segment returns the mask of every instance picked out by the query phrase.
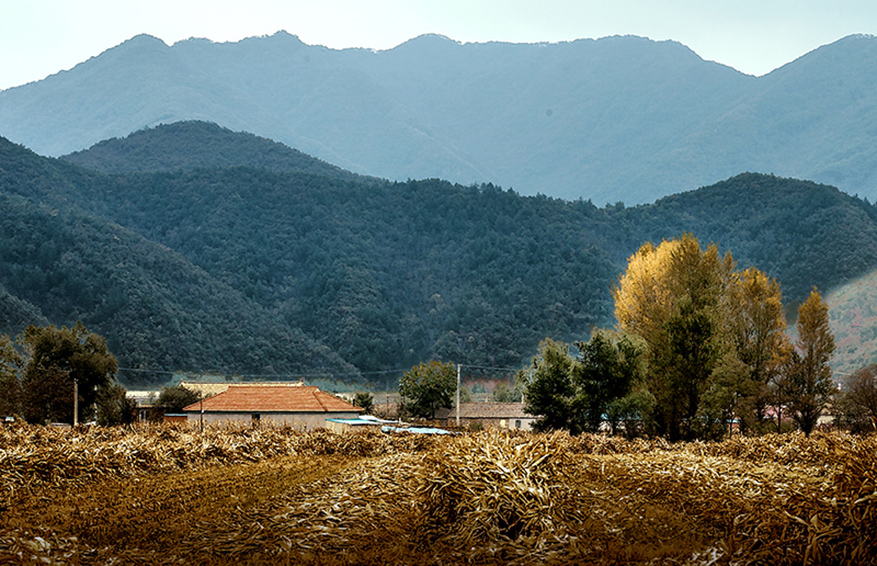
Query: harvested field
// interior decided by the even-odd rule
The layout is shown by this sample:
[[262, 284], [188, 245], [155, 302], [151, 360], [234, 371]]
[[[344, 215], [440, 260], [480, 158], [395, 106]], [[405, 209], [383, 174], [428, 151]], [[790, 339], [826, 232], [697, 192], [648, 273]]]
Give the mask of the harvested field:
[[22, 426], [0, 430], [0, 563], [39, 564], [436, 564], [877, 564], [877, 437], [778, 435], [716, 443], [669, 444], [660, 440], [627, 440], [602, 436], [532, 435], [489, 432], [451, 438], [365, 434], [340, 436], [321, 431], [308, 433], [287, 429], [210, 429], [202, 433], [175, 427], [61, 430]]

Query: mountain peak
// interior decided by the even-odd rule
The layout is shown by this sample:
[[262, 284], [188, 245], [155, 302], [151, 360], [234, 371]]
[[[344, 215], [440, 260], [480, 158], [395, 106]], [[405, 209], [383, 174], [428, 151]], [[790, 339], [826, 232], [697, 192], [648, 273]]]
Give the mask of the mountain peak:
[[415, 37], [399, 45], [393, 49], [410, 49], [425, 50], [438, 49], [453, 46], [459, 46], [461, 43], [446, 36], [439, 34], [428, 33]]
[[286, 40], [291, 40], [299, 43], [303, 43], [297, 35], [292, 34], [285, 30], [279, 30], [268, 37], [273, 39]]
[[126, 48], [135, 48], [139, 49], [148, 48], [166, 48], [169, 46], [162, 40], [154, 36], [147, 34], [138, 34], [111, 49]]

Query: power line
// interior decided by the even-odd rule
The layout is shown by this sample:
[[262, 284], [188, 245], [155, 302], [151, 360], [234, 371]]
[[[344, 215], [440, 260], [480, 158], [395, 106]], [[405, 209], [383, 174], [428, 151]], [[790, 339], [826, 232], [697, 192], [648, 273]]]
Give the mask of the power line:
[[[297, 372], [264, 374], [242, 373], [233, 371], [213, 370], [178, 370], [174, 371], [168, 370], [119, 367], [118, 371], [167, 375], [188, 374], [210, 374], [229, 375], [247, 378], [265, 378], [272, 377], [276, 378], [295, 377], [334, 377], [400, 374], [410, 370], [410, 368], [403, 368], [354, 372]], [[468, 364], [459, 364], [465, 369], [507, 372], [515, 372], [522, 368], [488, 366], [483, 366]]]
[[259, 374], [249, 374], [232, 371], [212, 370], [180, 370], [174, 371], [166, 370], [118, 367], [118, 371], [167, 375], [188, 374], [216, 374], [250, 378], [263, 378], [272, 377], [276, 378], [293, 377], [337, 377], [375, 375], [380, 375], [398, 373], [405, 373], [406, 369], [377, 370], [364, 372], [302, 372]]
[[475, 365], [461, 364], [463, 368], [477, 369], [493, 371], [516, 372], [522, 368], [501, 367], [479, 366]]

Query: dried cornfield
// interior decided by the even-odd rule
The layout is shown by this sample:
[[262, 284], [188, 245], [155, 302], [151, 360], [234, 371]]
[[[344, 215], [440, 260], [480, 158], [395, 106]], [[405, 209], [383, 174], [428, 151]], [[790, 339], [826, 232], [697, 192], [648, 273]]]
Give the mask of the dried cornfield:
[[487, 432], [450, 438], [370, 434], [336, 435], [322, 431], [307, 433], [288, 428], [191, 430], [177, 427], [62, 430], [21, 426], [0, 430], [0, 563], [41, 564], [430, 564], [877, 564], [877, 437], [853, 437], [839, 434], [766, 436], [715, 443], [669, 444], [660, 440], [628, 440], [602, 436], [534, 435]]

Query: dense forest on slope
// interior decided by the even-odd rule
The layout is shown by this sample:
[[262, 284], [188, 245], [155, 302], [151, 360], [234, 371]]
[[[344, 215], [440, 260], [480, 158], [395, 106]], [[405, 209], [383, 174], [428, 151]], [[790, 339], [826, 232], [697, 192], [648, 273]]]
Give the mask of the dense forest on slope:
[[13, 336], [27, 326], [33, 324], [42, 326], [48, 324], [48, 319], [45, 318], [37, 307], [17, 297], [12, 295], [0, 284], [0, 334], [12, 335]]
[[[356, 49], [335, 50], [305, 44], [285, 31], [274, 35], [221, 44], [194, 38], [168, 46], [154, 37], [138, 36], [71, 69], [31, 84], [0, 91], [0, 133], [43, 154], [61, 155], [156, 124], [198, 119], [271, 138], [356, 172], [390, 179], [441, 178], [463, 183], [492, 182], [525, 194], [590, 199], [596, 203], [642, 203], [748, 171], [811, 179], [877, 200], [877, 103], [877, 37], [851, 36], [820, 48], [764, 76], [755, 78], [701, 58], [679, 43], [618, 36], [553, 44], [461, 43], [435, 35], [421, 36], [387, 51]], [[162, 168], [176, 168], [175, 161], [163, 161]], [[129, 160], [118, 167], [140, 169]], [[94, 151], [92, 167], [102, 159]], [[203, 166], [216, 164], [203, 155]]]
[[[254, 373], [327, 371], [350, 376], [349, 362], [371, 379], [383, 380], [381, 373], [432, 358], [485, 366], [519, 367], [545, 335], [564, 340], [585, 339], [593, 326], [613, 324], [609, 287], [642, 241], [674, 237], [686, 231], [731, 251], [741, 266], [755, 265], [781, 281], [787, 302], [799, 301], [816, 285], [827, 291], [877, 268], [877, 214], [871, 204], [824, 185], [750, 173], [645, 206], [598, 208], [589, 202], [522, 196], [492, 185], [464, 186], [435, 179], [394, 183], [238, 166], [105, 174], [44, 157], [0, 140], [0, 187], [4, 250], [0, 257], [0, 283], [23, 310], [63, 325], [82, 319], [90, 328], [106, 335], [125, 366], [189, 370], [223, 368]], [[210, 133], [201, 142], [195, 134], [185, 146], [192, 164], [212, 148], [253, 141], [249, 136], [190, 123], [179, 128]], [[167, 130], [158, 128], [100, 145], [104, 169], [118, 170], [111, 159], [127, 160], [118, 143], [137, 153], [139, 143], [162, 155], [151, 136], [166, 136]]]
[[[15, 335], [28, 324], [74, 324], [78, 319], [107, 338], [122, 367], [151, 371], [124, 375], [128, 381], [163, 382], [169, 378], [165, 372], [184, 368], [262, 374], [282, 372], [324, 372], [355, 379], [360, 373], [330, 350], [222, 283], [166, 247], [149, 241], [129, 230], [68, 205], [69, 196], [39, 190], [66, 186], [48, 184], [57, 163], [30, 154], [2, 140], [0, 144], [0, 240], [4, 244], [0, 248], [0, 331]], [[32, 193], [38, 201], [53, 202], [51, 207], [9, 193], [10, 189]], [[73, 175], [68, 188], [93, 177]], [[11, 152], [26, 159], [5, 160]], [[68, 167], [62, 165], [55, 173], [62, 174]], [[35, 165], [28, 176], [29, 164]]]
[[[0, 207], [4, 212], [0, 225], [0, 241], [5, 242], [0, 256], [6, 288], [18, 298], [37, 305], [48, 320], [69, 325], [79, 319], [107, 337], [110, 348], [117, 353], [123, 368], [166, 370], [189, 368], [271, 374], [276, 372], [325, 371], [356, 379], [358, 372], [315, 341], [283, 324], [256, 304], [215, 280], [174, 252], [121, 228], [68, 210], [47, 210], [15, 197], [0, 195]], [[167, 375], [147, 372], [136, 378], [166, 382]], [[27, 323], [43, 322], [39, 316]]]
[[754, 265], [780, 281], [791, 306], [807, 296], [814, 285], [824, 290], [846, 283], [877, 267], [877, 208], [831, 187], [810, 182], [749, 173], [740, 175], [704, 188], [666, 197], [653, 204], [624, 210], [613, 216], [623, 225], [622, 254], [646, 240], [658, 241], [676, 236], [682, 231], [691, 231], [703, 242], [716, 242], [743, 266]]

